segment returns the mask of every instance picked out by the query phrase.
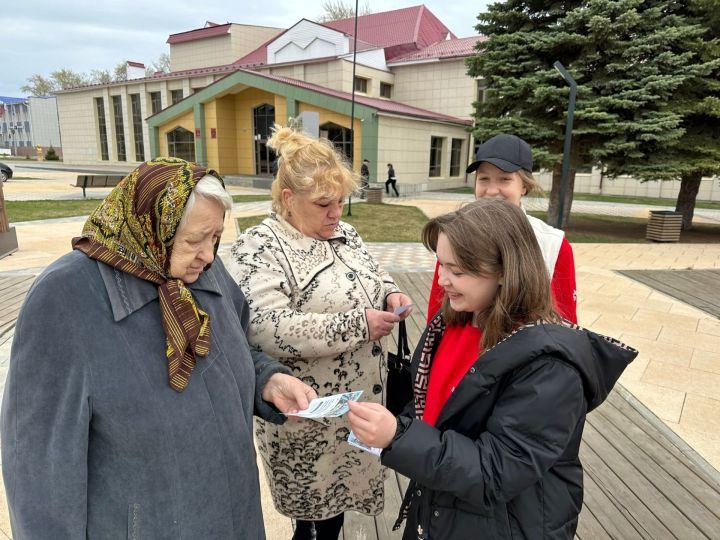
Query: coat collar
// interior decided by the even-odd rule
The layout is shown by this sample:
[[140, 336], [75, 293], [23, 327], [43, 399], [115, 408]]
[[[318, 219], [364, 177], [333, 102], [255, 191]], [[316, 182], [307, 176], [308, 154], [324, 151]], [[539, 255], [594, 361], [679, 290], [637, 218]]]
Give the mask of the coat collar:
[[335, 255], [332, 244], [338, 242], [347, 243], [348, 240], [344, 222], [340, 222], [333, 235], [327, 240], [318, 240], [304, 235], [296, 229], [288, 222], [272, 211], [267, 219], [263, 220], [263, 225], [267, 226], [278, 240], [279, 245], [297, 284], [301, 290], [306, 288], [313, 280], [317, 274], [334, 263]]
[[[141, 308], [158, 298], [157, 285], [140, 279], [130, 274], [120, 271], [101, 262], [96, 261], [109, 298], [115, 322], [122, 320]], [[200, 274], [198, 280], [187, 287], [193, 291], [205, 291], [222, 296], [221, 288], [214, 270], [214, 265], [222, 263], [217, 259], [210, 269]]]

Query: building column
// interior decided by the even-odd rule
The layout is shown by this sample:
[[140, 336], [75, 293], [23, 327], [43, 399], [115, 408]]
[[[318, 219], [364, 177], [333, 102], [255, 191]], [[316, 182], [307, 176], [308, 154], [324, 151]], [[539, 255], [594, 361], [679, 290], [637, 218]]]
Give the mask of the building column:
[[197, 163], [204, 166], [208, 166], [207, 156], [207, 152], [205, 140], [205, 121], [204, 104], [198, 103], [193, 106], [194, 114], [195, 136], [195, 159]]

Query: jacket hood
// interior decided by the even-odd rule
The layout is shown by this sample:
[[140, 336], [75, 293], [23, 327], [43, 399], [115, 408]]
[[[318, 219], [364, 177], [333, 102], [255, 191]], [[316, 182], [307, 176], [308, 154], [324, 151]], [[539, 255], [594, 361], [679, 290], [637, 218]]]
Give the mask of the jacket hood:
[[522, 327], [482, 355], [477, 365], [485, 375], [495, 380], [510, 371], [521, 367], [542, 356], [551, 356], [572, 366], [578, 371], [582, 379], [589, 412], [601, 404], [606, 398], [626, 367], [637, 356], [638, 351], [613, 338], [604, 336], [570, 323], [566, 325], [545, 323], [541, 322]]

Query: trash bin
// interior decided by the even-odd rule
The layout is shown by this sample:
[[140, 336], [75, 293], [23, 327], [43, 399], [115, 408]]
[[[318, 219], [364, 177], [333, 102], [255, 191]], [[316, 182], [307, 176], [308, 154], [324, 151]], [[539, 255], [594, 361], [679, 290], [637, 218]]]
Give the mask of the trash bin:
[[650, 216], [646, 231], [646, 239], [658, 242], [679, 242], [682, 225], [682, 213], [673, 211], [650, 211]]
[[366, 192], [366, 203], [382, 203], [382, 195], [383, 191], [382, 188], [376, 187], [369, 187]]

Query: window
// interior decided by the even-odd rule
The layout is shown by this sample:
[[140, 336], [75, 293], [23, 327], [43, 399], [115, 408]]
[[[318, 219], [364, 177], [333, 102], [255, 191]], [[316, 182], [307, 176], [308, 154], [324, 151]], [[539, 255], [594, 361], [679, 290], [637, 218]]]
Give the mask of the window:
[[135, 160], [140, 162], [145, 161], [144, 152], [144, 141], [142, 119], [141, 109], [140, 94], [130, 94], [131, 104], [131, 110], [133, 131], [135, 152]]
[[380, 96], [386, 98], [390, 99], [392, 96], [392, 85], [387, 83], [381, 82], [380, 85]]
[[101, 160], [109, 160], [109, 154], [106, 121], [104, 105], [104, 102], [102, 97], [95, 99], [96, 105], [98, 127], [99, 133]]
[[195, 161], [195, 149], [194, 136], [192, 132], [183, 128], [179, 127], [171, 131], [167, 134], [168, 148], [168, 152], [171, 157], [177, 157], [189, 161]]
[[368, 79], [357, 77], [355, 77], [354, 83], [354, 87], [356, 92], [367, 93], [368, 83]]
[[476, 101], [480, 103], [484, 103], [487, 98], [487, 87], [485, 79], [477, 79], [476, 83], [477, 85], [477, 90]]
[[352, 134], [350, 129], [344, 127], [333, 123], [329, 122], [320, 126], [320, 135], [331, 141], [337, 150], [348, 158], [348, 160], [352, 162], [353, 152]]
[[162, 110], [161, 99], [161, 92], [151, 92], [150, 94], [151, 108], [152, 114], [156, 114]]
[[116, 142], [117, 156], [118, 161], [126, 161], [126, 146], [124, 132], [124, 125], [122, 111], [122, 100], [121, 96], [112, 96], [113, 114], [114, 118]]
[[173, 105], [177, 103], [183, 99], [183, 93], [182, 89], [178, 89], [180, 90], [171, 90], [171, 104]]
[[460, 176], [460, 166], [462, 151], [463, 139], [457, 139], [453, 138], [451, 144], [451, 153], [450, 172], [450, 176]]
[[444, 139], [439, 137], [431, 137], [430, 157], [429, 176], [432, 177], [437, 177], [441, 176], [441, 168], [443, 144]]

